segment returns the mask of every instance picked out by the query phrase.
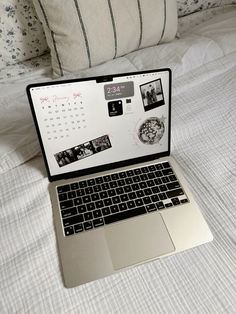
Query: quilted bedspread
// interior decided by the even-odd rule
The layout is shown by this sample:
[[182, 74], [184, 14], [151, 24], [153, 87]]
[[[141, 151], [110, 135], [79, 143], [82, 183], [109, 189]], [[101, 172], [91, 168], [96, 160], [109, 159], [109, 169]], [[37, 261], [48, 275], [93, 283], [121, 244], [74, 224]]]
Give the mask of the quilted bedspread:
[[172, 119], [172, 155], [178, 162], [213, 234], [214, 240], [209, 243], [181, 253], [138, 266], [103, 279], [72, 289], [67, 289], [63, 286], [48, 189], [48, 181], [45, 169], [25, 92], [25, 88], [28, 83], [51, 80], [51, 70], [49, 66], [38, 69], [19, 78], [10, 78], [0, 82], [0, 313], [199, 313], [236, 313], [236, 11], [226, 13], [198, 26], [181, 38], [168, 44], [147, 48], [81, 73], [80, 76], [139, 70], [170, 66], [173, 72]]

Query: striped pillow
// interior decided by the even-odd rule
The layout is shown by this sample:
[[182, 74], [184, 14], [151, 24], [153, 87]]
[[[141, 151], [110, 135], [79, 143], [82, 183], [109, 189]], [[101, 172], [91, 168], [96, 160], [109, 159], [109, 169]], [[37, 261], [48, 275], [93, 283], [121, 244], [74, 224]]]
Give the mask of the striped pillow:
[[132, 51], [172, 40], [175, 36], [177, 29], [177, 11], [176, 0], [66, 0], [33, 0], [38, 15], [44, 27], [48, 44], [51, 50], [52, 64], [55, 76], [62, 76], [68, 73], [75, 73], [82, 69], [85, 69], [104, 62], [126, 54]]

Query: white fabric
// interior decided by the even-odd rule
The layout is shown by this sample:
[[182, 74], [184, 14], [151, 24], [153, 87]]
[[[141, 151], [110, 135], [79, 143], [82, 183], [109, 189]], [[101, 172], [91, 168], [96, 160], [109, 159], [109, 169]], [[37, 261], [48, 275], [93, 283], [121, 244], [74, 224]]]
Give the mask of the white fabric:
[[151, 0], [147, 1], [133, 0], [74, 0], [66, 1], [54, 0], [50, 1], [44, 0], [33, 0], [38, 15], [43, 24], [48, 44], [51, 50], [52, 64], [55, 76], [62, 76], [69, 73], [78, 73], [79, 70], [87, 68], [121, 56], [138, 49], [169, 41], [174, 39], [177, 29], [177, 15], [176, 0]]
[[[214, 235], [214, 241], [210, 243], [182, 253], [134, 268], [86, 285], [68, 290], [63, 286], [59, 263], [45, 168], [41, 156], [36, 157], [26, 163], [14, 168], [27, 159], [32, 158], [39, 149], [25, 94], [26, 83], [50, 79], [50, 72], [43, 73], [39, 70], [18, 80], [10, 79], [0, 85], [0, 98], [0, 149], [5, 152], [5, 160], [9, 161], [7, 167], [3, 167], [0, 179], [0, 299], [1, 313], [185, 313], [234, 313], [236, 308], [236, 217], [235, 213], [236, 195], [235, 191], [236, 183], [236, 112], [235, 108], [236, 90], [236, 52], [235, 41], [236, 31], [232, 24], [235, 14], [228, 13], [204, 25], [182, 39], [159, 47], [149, 48], [82, 73], [81, 76], [113, 72], [117, 69], [121, 72], [160, 66], [171, 66], [173, 70], [172, 129], [172, 155], [177, 159], [192, 190]], [[29, 153], [32, 146], [31, 154], [24, 154], [26, 146]], [[155, 57], [155, 53], [160, 52], [161, 58]], [[11, 148], [11, 153], [7, 154], [7, 147]], [[11, 126], [14, 121], [14, 128], [11, 132]], [[20, 130], [22, 134], [16, 139]], [[7, 124], [9, 129], [7, 138]]]

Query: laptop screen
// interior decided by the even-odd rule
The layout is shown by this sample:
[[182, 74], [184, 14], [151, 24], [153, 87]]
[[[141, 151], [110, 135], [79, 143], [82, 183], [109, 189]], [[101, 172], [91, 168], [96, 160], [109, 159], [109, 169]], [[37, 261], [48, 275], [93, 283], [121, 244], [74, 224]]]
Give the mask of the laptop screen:
[[151, 155], [167, 152], [169, 147], [169, 113], [170, 91], [170, 71], [159, 71], [143, 72], [132, 74], [130, 73], [119, 75], [81, 80], [77, 80], [30, 85], [28, 91], [34, 116], [50, 176], [54, 176], [130, 160]]

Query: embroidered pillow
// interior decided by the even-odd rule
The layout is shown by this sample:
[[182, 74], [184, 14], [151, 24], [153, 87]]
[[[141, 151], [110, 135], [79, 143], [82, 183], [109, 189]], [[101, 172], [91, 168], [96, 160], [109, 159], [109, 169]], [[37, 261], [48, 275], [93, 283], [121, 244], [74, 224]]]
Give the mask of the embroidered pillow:
[[177, 13], [176, 0], [89, 0], [69, 0], [65, 1], [57, 0], [33, 0], [38, 15], [43, 24], [48, 44], [51, 50], [52, 65], [55, 76], [62, 76], [68, 73], [75, 73], [79, 71], [118, 57], [135, 50], [165, 42], [171, 41], [175, 36], [177, 29]]
[[14, 64], [43, 54], [48, 48], [46, 40], [41, 23], [37, 17], [33, 4], [30, 0], [1, 0], [0, 5], [0, 69], [4, 68], [8, 65]]

